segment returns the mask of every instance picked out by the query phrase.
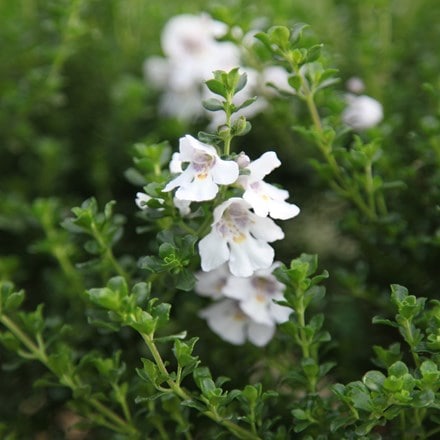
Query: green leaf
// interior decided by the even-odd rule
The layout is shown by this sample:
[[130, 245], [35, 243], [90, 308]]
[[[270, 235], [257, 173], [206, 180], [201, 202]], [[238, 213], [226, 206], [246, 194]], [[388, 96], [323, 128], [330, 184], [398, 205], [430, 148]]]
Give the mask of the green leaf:
[[309, 63], [316, 61], [320, 56], [323, 45], [321, 44], [316, 44], [307, 50], [306, 62]]
[[370, 412], [373, 407], [370, 396], [368, 390], [365, 385], [361, 382], [357, 381], [358, 382], [353, 382], [347, 385], [347, 393], [353, 403], [355, 408], [364, 410]]
[[309, 420], [309, 414], [307, 414], [307, 412], [302, 409], [298, 408], [299, 409], [294, 409], [292, 410], [292, 414], [296, 420]]
[[405, 300], [405, 299], [408, 295], [408, 290], [403, 286], [395, 284], [394, 284], [390, 286], [392, 287], [391, 288], [392, 294], [391, 292], [391, 297], [394, 303], [398, 306], [399, 306], [401, 302]]
[[308, 378], [312, 378], [312, 379], [317, 377], [319, 373], [319, 366], [313, 358], [303, 358], [301, 361], [301, 366], [304, 372]]
[[210, 99], [203, 100], [202, 103], [203, 107], [208, 110], [211, 111], [217, 111], [224, 110], [224, 104], [220, 100], [213, 98], [208, 98]]
[[286, 49], [289, 45], [290, 36], [290, 32], [288, 28], [284, 26], [272, 26], [268, 31], [268, 35], [271, 43], [276, 45], [277, 46], [282, 49]]
[[297, 92], [299, 92], [301, 89], [302, 84], [303, 80], [300, 75], [293, 74], [288, 77], [288, 84]]
[[435, 393], [431, 390], [422, 390], [424, 391], [417, 392], [414, 394], [412, 402], [411, 402], [414, 407], [419, 408], [429, 407], [435, 402], [436, 398]]
[[250, 106], [251, 105], [257, 101], [258, 98], [259, 97], [255, 96], [244, 101], [243, 103], [236, 107], [236, 111], [243, 109]]
[[220, 81], [216, 79], [210, 79], [205, 82], [205, 83], [210, 91], [225, 98], [227, 98], [227, 90], [223, 83]]
[[[241, 74], [240, 74], [239, 78], [235, 86], [234, 90], [234, 94], [236, 94], [239, 92], [246, 86], [247, 82], [247, 74], [245, 73]], [[244, 108], [242, 104], [239, 108]]]
[[167, 380], [169, 376], [162, 374], [157, 365], [149, 359], [142, 358], [143, 368], [141, 369], [136, 369], [138, 376], [144, 381], [152, 383], [155, 387], [159, 386]]
[[303, 31], [309, 27], [311, 27], [307, 24], [303, 23], [295, 23], [291, 29], [290, 35], [290, 39], [292, 44], [293, 45], [297, 43], [301, 40]]
[[193, 290], [194, 287], [197, 280], [192, 270], [187, 269], [183, 269], [176, 277], [176, 288], [185, 291], [189, 291]]
[[246, 385], [241, 394], [248, 402], [251, 407], [254, 406], [257, 401], [261, 395], [262, 388], [260, 383], [255, 385]]
[[13, 311], [14, 310], [18, 309], [24, 300], [25, 298], [25, 294], [24, 290], [21, 290], [17, 292], [13, 292], [8, 295], [4, 301], [3, 308], [5, 312]]
[[216, 386], [213, 380], [210, 372], [207, 367], [197, 367], [193, 372], [193, 377], [195, 381], [197, 386], [202, 392], [202, 393], [208, 397], [212, 395], [212, 393], [216, 390]]
[[131, 326], [138, 331], [145, 334], [149, 335], [153, 335], [158, 325], [158, 318], [152, 316], [147, 312], [143, 310], [139, 310], [136, 314], [136, 320], [132, 321]]
[[182, 341], [178, 339], [174, 340], [173, 353], [178, 362], [178, 363], [182, 368], [188, 365], [195, 365], [198, 361], [198, 357], [192, 355], [193, 350], [198, 338], [194, 337], [187, 341]]
[[401, 361], [397, 361], [388, 368], [388, 374], [391, 375], [398, 377], [401, 377], [407, 374], [409, 370], [405, 363]]
[[107, 287], [103, 288], [97, 288], [89, 289], [86, 293], [91, 302], [97, 305], [106, 309], [114, 311], [119, 311], [121, 303], [120, 298], [118, 292], [116, 292]]
[[20, 341], [11, 333], [7, 332], [4, 332], [0, 333], [0, 343], [7, 349], [11, 351], [16, 352], [20, 349]]
[[379, 316], [374, 316], [372, 319], [372, 323], [375, 324], [381, 324], [386, 325], [397, 328], [398, 326], [399, 325], [395, 322], [388, 319], [383, 318]]
[[364, 376], [362, 380], [365, 385], [371, 390], [375, 391], [379, 391], [381, 389], [386, 378], [384, 374], [379, 371], [373, 370], [368, 372], [364, 375]]

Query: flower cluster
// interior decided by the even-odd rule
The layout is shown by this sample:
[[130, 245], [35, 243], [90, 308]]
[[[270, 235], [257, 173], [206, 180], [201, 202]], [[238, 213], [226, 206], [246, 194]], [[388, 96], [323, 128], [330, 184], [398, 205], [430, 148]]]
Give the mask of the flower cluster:
[[[210, 128], [217, 127], [220, 121], [218, 112], [211, 113], [204, 109], [201, 102], [213, 96], [203, 83], [212, 76], [212, 72], [218, 70], [229, 70], [237, 66], [241, 66], [241, 70], [247, 74], [248, 80], [248, 87], [237, 95], [234, 103], [238, 106], [255, 95], [262, 95], [267, 98], [273, 95], [274, 89], [265, 85], [270, 83], [283, 91], [289, 89], [286, 71], [280, 67], [271, 66], [264, 69], [260, 72], [252, 68], [242, 65], [243, 49], [231, 41], [219, 40], [229, 32], [227, 25], [211, 18], [207, 13], [198, 15], [184, 14], [172, 17], [166, 24], [161, 34], [161, 44], [164, 57], [155, 56], [147, 59], [144, 64], [144, 71], [146, 79], [151, 85], [162, 92], [160, 106], [160, 110], [163, 115], [175, 117], [181, 120], [188, 121], [203, 117], [210, 119]], [[236, 116], [252, 117], [266, 108], [268, 100], [261, 96], [254, 106], [242, 109]], [[251, 32], [242, 37], [245, 46], [250, 38], [255, 32]], [[241, 36], [241, 31], [236, 28], [237, 37]]]
[[223, 265], [210, 272], [198, 272], [197, 277], [196, 292], [203, 296], [211, 297], [215, 302], [200, 312], [200, 316], [206, 319], [211, 329], [225, 340], [236, 345], [242, 344], [247, 340], [258, 346], [262, 346], [268, 343], [275, 333], [275, 325], [287, 320], [291, 311], [289, 308], [280, 305], [275, 302], [283, 299], [283, 293], [285, 286], [276, 279], [272, 272], [279, 263], [274, 263], [270, 268], [257, 270], [251, 277], [237, 277], [229, 273], [227, 265]]
[[276, 323], [288, 319], [288, 309], [277, 305], [272, 301], [282, 299], [283, 285], [271, 274], [274, 267], [274, 251], [269, 243], [284, 238], [284, 232], [272, 219], [290, 219], [299, 214], [299, 207], [287, 202], [289, 193], [264, 181], [265, 177], [281, 164], [275, 152], [267, 152], [253, 162], [243, 153], [230, 160], [221, 159], [215, 147], [202, 142], [189, 135], [180, 138], [179, 152], [175, 153], [170, 164], [170, 170], [175, 176], [164, 186], [163, 193], [174, 191], [174, 203], [184, 204], [189, 210], [192, 202], [215, 201], [210, 230], [198, 243], [202, 271], [198, 277], [197, 290], [200, 294], [221, 300], [201, 312], [201, 316], [207, 319], [208, 325], [225, 340], [237, 344], [243, 343], [247, 339], [257, 345], [265, 345], [274, 334]]

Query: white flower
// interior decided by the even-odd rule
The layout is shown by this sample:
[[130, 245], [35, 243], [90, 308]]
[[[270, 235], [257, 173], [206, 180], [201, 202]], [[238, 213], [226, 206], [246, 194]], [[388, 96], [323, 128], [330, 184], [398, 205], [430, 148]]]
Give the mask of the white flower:
[[170, 58], [181, 59], [200, 57], [208, 55], [212, 43], [217, 42], [216, 39], [224, 35], [228, 30], [226, 24], [212, 19], [208, 14], [193, 15], [189, 14], [182, 14], [170, 18], [163, 29], [161, 36], [161, 43], [164, 54]]
[[275, 326], [262, 324], [256, 322], [243, 313], [238, 306], [238, 302], [231, 299], [225, 299], [205, 308], [200, 312], [200, 316], [206, 319], [208, 324], [211, 329], [224, 340], [236, 345], [244, 344], [248, 340], [258, 346], [265, 346], [271, 339], [275, 332]]
[[199, 272], [196, 274], [197, 282], [196, 280], [195, 290], [199, 295], [209, 297], [213, 299], [220, 299], [223, 295], [222, 289], [226, 284], [228, 279], [231, 275], [226, 264], [224, 264], [209, 272]]
[[161, 113], [170, 116], [174, 116], [184, 120], [190, 120], [204, 115], [205, 111], [201, 104], [203, 97], [202, 90], [203, 82], [212, 77], [212, 72], [216, 70], [230, 70], [240, 64], [240, 50], [234, 43], [216, 40], [227, 32], [227, 27], [224, 23], [214, 20], [207, 14], [194, 15], [183, 14], [171, 18], [164, 27], [161, 37], [161, 44], [165, 58], [151, 57], [144, 64], [144, 73], [147, 80], [155, 87], [163, 91], [160, 104]]
[[284, 232], [269, 218], [260, 217], [250, 211], [251, 205], [243, 199], [235, 197], [224, 202], [214, 209], [212, 228], [210, 233], [199, 242], [199, 248], [202, 270], [210, 271], [227, 262], [230, 270], [233, 275], [242, 277], [251, 276], [255, 270], [267, 268], [272, 264], [274, 256], [274, 249], [267, 243], [284, 238]]
[[272, 272], [279, 264], [275, 263], [268, 269], [262, 269], [257, 271], [250, 277], [245, 278], [237, 277], [229, 277], [222, 289], [223, 294], [238, 301], [241, 310], [248, 316], [255, 321], [261, 324], [271, 325], [287, 321], [291, 311], [289, 308], [275, 303], [274, 300], [279, 301], [284, 299], [283, 291], [284, 293], [285, 286], [276, 279]]
[[355, 130], [361, 131], [372, 127], [378, 124], [383, 118], [383, 109], [381, 103], [370, 97], [365, 95], [357, 96], [349, 94], [346, 98], [347, 99], [348, 105], [342, 114], [342, 118], [343, 122]]
[[227, 161], [220, 159], [214, 147], [201, 142], [189, 135], [180, 139], [179, 152], [179, 157], [175, 156], [175, 161], [179, 160], [183, 163], [190, 163], [185, 170], [166, 185], [163, 191], [167, 192], [179, 187], [175, 195], [177, 199], [191, 201], [201, 201], [214, 199], [218, 191], [218, 184], [230, 184], [236, 181], [238, 177], [239, 171], [237, 163], [233, 161]]
[[285, 200], [289, 197], [288, 191], [280, 189], [263, 181], [264, 177], [281, 164], [275, 152], [270, 151], [265, 153], [258, 159], [250, 163], [245, 169], [249, 170], [249, 175], [240, 175], [238, 182], [245, 190], [243, 197], [252, 207], [258, 216], [264, 217], [269, 214], [272, 218], [285, 220], [294, 217], [299, 214], [300, 210], [296, 205], [287, 203]]

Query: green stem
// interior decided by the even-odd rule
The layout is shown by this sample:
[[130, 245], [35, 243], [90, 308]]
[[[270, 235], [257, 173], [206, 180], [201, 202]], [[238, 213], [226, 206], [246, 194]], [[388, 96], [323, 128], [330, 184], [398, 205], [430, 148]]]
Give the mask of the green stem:
[[305, 309], [303, 300], [303, 296], [299, 297], [299, 302], [297, 305], [296, 311], [298, 319], [299, 328], [300, 344], [302, 350], [302, 354], [304, 358], [310, 358], [310, 349], [309, 342], [304, 329], [305, 327]]
[[62, 66], [67, 58], [69, 54], [70, 48], [70, 40], [72, 40], [73, 34], [73, 30], [78, 23], [82, 4], [82, 0], [73, 0], [69, 11], [67, 20], [66, 24], [63, 28], [63, 32], [61, 40], [58, 51], [56, 55], [52, 64], [51, 69], [48, 76], [48, 81], [52, 82], [59, 72]]
[[159, 370], [163, 376], [167, 378], [166, 382], [170, 388], [176, 395], [184, 400], [191, 400], [191, 396], [184, 391], [180, 386], [180, 385], [171, 379], [169, 374], [164, 363], [160, 354], [153, 340], [152, 336], [141, 333], [141, 335], [149, 350], [152, 355], [155, 362]]
[[[150, 352], [159, 370], [164, 377], [168, 377], [166, 381], [171, 390], [180, 398], [184, 400], [193, 400], [193, 397], [180, 387], [180, 384], [171, 379], [170, 375], [158, 350], [153, 340], [153, 335], [149, 335], [142, 333], [140, 333]], [[201, 413], [228, 429], [232, 433], [241, 439], [252, 440], [259, 440], [258, 436], [241, 427], [230, 421], [225, 419], [219, 415], [214, 407], [208, 402], [206, 402], [210, 409]]]
[[116, 397], [122, 409], [125, 419], [129, 422], [131, 422], [132, 418], [130, 410], [127, 403], [125, 393], [121, 392], [119, 387], [115, 384], [112, 384], [113, 389], [115, 393]]
[[[72, 389], [72, 391], [83, 386], [81, 383], [65, 376], [61, 379], [50, 364], [50, 361], [45, 351], [45, 347], [40, 334], [37, 334], [38, 346], [23, 332], [17, 324], [6, 315], [2, 315], [0, 321], [29, 351], [33, 356], [33, 358], [38, 360], [58, 378], [61, 383]], [[133, 435], [137, 438], [138, 437], [138, 433], [136, 429], [100, 402], [95, 398], [91, 398], [86, 401], [102, 415], [110, 421], [110, 423], [103, 421], [105, 425], [118, 432]]]
[[38, 360], [47, 366], [49, 360], [44, 350], [40, 348], [22, 331], [18, 325], [7, 316], [2, 314], [0, 320], [3, 324], [29, 351], [33, 355], [34, 359]]
[[103, 255], [105, 259], [109, 262], [110, 266], [112, 266], [116, 273], [121, 276], [127, 280], [131, 279], [130, 278], [126, 271], [122, 268], [114, 256], [111, 247], [109, 247], [103, 238], [100, 232], [96, 226], [95, 222], [92, 222], [92, 228], [93, 236], [96, 240], [101, 248], [104, 249]]
[[77, 272], [70, 259], [66, 253], [65, 248], [60, 246], [55, 246], [53, 249], [53, 253], [59, 264], [63, 272], [72, 284], [73, 288], [75, 292], [79, 293], [83, 292], [84, 288], [83, 283]]
[[415, 346], [414, 341], [414, 336], [412, 331], [411, 324], [410, 320], [406, 319], [405, 318], [403, 329], [404, 327], [404, 337], [410, 348], [415, 365], [417, 368], [420, 367], [420, 360], [418, 354], [414, 351]]
[[333, 188], [337, 192], [343, 196], [350, 199], [370, 220], [375, 220], [377, 217], [375, 212], [371, 210], [369, 206], [364, 201], [356, 189], [345, 177], [332, 152], [332, 145], [327, 143], [323, 137], [323, 128], [321, 120], [314, 98], [314, 93], [310, 88], [308, 83], [294, 62], [290, 58], [289, 54], [285, 54], [285, 58], [290, 63], [292, 70], [302, 79], [301, 88], [301, 92], [298, 96], [305, 101], [314, 127], [318, 136], [316, 144], [321, 153], [330, 167], [334, 177]]
[[369, 209], [370, 207], [370, 212], [374, 214], [374, 217], [377, 217], [376, 209], [376, 205], [374, 195], [374, 188], [372, 170], [372, 164], [370, 160], [365, 166], [366, 188], [368, 199]]

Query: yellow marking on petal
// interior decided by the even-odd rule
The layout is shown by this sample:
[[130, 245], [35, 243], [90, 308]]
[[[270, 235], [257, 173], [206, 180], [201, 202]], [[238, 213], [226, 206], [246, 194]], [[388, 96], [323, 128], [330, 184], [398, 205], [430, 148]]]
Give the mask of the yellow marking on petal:
[[260, 293], [256, 295], [256, 299], [258, 302], [265, 303], [266, 301], [266, 296], [263, 294]]
[[246, 318], [247, 318], [245, 314], [239, 310], [238, 310], [234, 313], [233, 318], [234, 320], [241, 321], [246, 320]]
[[207, 178], [208, 174], [206, 173], [200, 173], [196, 175], [196, 178], [200, 180], [205, 180]]
[[262, 193], [261, 198], [266, 201], [270, 200], [270, 197], [265, 194], [263, 194]]
[[246, 236], [244, 234], [240, 234], [238, 235], [237, 235], [233, 237], [233, 241], [238, 244], [244, 242], [246, 240]]

